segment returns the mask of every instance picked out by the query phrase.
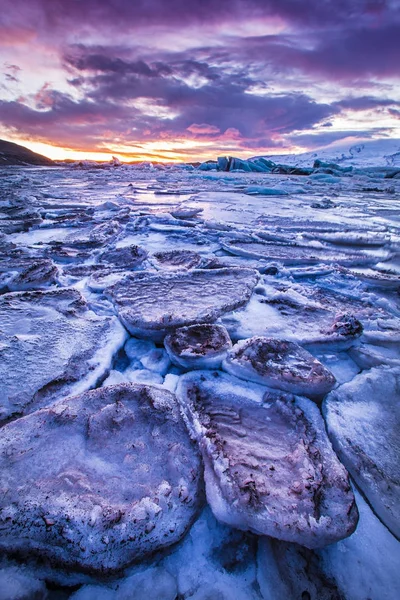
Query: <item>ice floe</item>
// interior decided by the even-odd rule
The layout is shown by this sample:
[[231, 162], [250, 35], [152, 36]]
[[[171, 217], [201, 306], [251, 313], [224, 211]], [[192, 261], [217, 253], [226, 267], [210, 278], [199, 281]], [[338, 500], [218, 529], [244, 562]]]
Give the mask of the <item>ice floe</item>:
[[352, 381], [343, 385], [329, 394], [323, 403], [323, 411], [326, 421], [327, 429], [335, 450], [368, 500], [374, 510], [395, 536], [400, 537], [399, 517], [400, 501], [400, 480], [398, 435], [400, 430], [400, 368], [381, 367], [372, 369], [356, 376]]
[[0, 297], [1, 330], [0, 334], [1, 354], [0, 373], [0, 416], [2, 420], [14, 415], [21, 415], [51, 403], [61, 397], [86, 390], [93, 386], [107, 373], [115, 353], [123, 345], [127, 333], [115, 317], [100, 317], [90, 311], [84, 299], [76, 289], [58, 289], [53, 291], [43, 292], [18, 292], [6, 294]]
[[213, 322], [224, 313], [246, 304], [258, 279], [256, 272], [248, 269], [218, 269], [214, 270], [195, 270], [186, 274], [155, 275], [147, 273], [130, 275], [104, 292], [113, 301], [122, 322], [132, 335], [161, 341], [166, 334], [177, 327], [199, 323]]
[[323, 420], [317, 407], [311, 400], [271, 391], [264, 392], [265, 388], [250, 388], [231, 376], [215, 371], [201, 371], [182, 376], [177, 387], [177, 395], [190, 430], [199, 443], [204, 462], [207, 499], [217, 518], [233, 527], [298, 543], [310, 548], [322, 547], [349, 535], [354, 531], [357, 523], [357, 511], [346, 471], [334, 453], [325, 431]]
[[219, 368], [228, 351], [233, 346], [227, 331], [222, 325], [214, 324], [197, 324], [187, 327], [179, 328], [167, 336], [164, 341], [165, 347], [173, 363], [180, 367], [187, 369]]
[[271, 387], [276, 388], [296, 394], [303, 395], [313, 398], [323, 397], [332, 389], [336, 381], [332, 373], [317, 359], [296, 343], [280, 340], [261, 337], [256, 337], [238, 342], [223, 361], [223, 369], [232, 375]]
[[102, 388], [65, 399], [4, 426], [0, 443], [2, 491], [0, 518], [1, 539], [0, 546], [3, 552], [25, 556], [32, 554], [54, 564], [100, 575], [117, 571], [129, 564], [179, 540], [188, 529], [201, 503], [201, 472], [199, 456], [185, 429], [174, 395], [167, 391], [139, 385], [121, 385]]

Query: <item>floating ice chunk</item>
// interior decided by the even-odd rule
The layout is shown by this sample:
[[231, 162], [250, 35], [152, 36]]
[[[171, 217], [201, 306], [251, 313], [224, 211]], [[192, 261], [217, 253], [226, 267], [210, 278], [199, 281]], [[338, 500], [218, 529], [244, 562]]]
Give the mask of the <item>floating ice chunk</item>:
[[172, 210], [170, 212], [171, 215], [176, 218], [185, 218], [183, 219], [197, 217], [202, 211], [203, 213], [203, 208], [199, 207], [192, 207], [184, 205], [180, 206], [179, 206]]
[[151, 350], [140, 358], [140, 361], [145, 368], [155, 373], [159, 373], [162, 376], [166, 374], [171, 363], [168, 353], [164, 349], [156, 348]]
[[252, 185], [254, 186], [249, 186], [245, 189], [245, 193], [249, 195], [255, 195], [276, 196], [285, 196], [289, 194], [287, 190], [280, 188], [274, 188]]
[[128, 384], [102, 388], [57, 402], [50, 408], [43, 409], [4, 426], [0, 443], [2, 487], [8, 489], [0, 501], [1, 551], [25, 556], [29, 553], [62, 567], [103, 575], [119, 570], [135, 560], [140, 560], [158, 550], [176, 542], [185, 534], [196, 513], [201, 499], [200, 460], [181, 418], [175, 396], [166, 390], [140, 385]]
[[50, 404], [59, 398], [72, 393], [80, 393], [95, 385], [110, 367], [114, 355], [123, 344], [127, 336], [126, 332], [115, 317], [100, 317], [89, 311], [85, 300], [77, 290], [69, 289], [59, 289], [54, 291], [44, 292], [19, 292], [6, 294], [0, 297], [0, 322], [2, 323], [0, 337], [2, 359], [0, 366], [0, 420], [15, 414], [22, 414]]
[[335, 245], [356, 246], [382, 246], [386, 244], [390, 241], [390, 236], [375, 232], [353, 231], [336, 231], [332, 232], [314, 232], [311, 234], [305, 234], [305, 237], [310, 237], [314, 240], [316, 238]]
[[337, 453], [377, 514], [394, 535], [400, 538], [400, 476], [399, 465], [400, 399], [400, 368], [381, 367], [372, 369], [357, 376], [350, 382], [331, 392], [324, 401], [323, 410], [330, 438]]
[[135, 359], [139, 359], [153, 350], [156, 349], [155, 343], [149, 340], [141, 340], [134, 338], [129, 338], [124, 347], [125, 352], [129, 359], [133, 360]]
[[141, 264], [147, 258], [147, 252], [138, 246], [134, 245], [132, 245], [119, 248], [109, 249], [99, 255], [99, 261], [112, 264], [114, 268], [131, 269]]
[[337, 263], [343, 265], [372, 264], [378, 261], [376, 258], [360, 252], [356, 253], [347, 253], [329, 249], [330, 248], [316, 248], [309, 246], [303, 246], [279, 244], [235, 240], [223, 242], [222, 247], [227, 251], [235, 255], [253, 258], [278, 261], [285, 265], [291, 265], [323, 263]]
[[171, 250], [173, 251], [157, 252], [152, 258], [152, 262], [157, 269], [164, 270], [169, 270], [173, 271], [178, 270], [188, 270], [198, 268], [202, 262], [202, 258], [198, 253], [186, 250]]
[[138, 368], [130, 367], [123, 373], [126, 380], [133, 383], [141, 383], [151, 385], [162, 385], [164, 380], [162, 376], [158, 373], [142, 368]]
[[121, 225], [116, 221], [110, 221], [91, 227], [89, 227], [85, 230], [69, 234], [65, 239], [66, 244], [71, 244], [77, 247], [93, 247], [102, 246], [114, 242], [121, 230]]
[[47, 592], [45, 583], [34, 576], [34, 574], [24, 567], [10, 566], [0, 568], [0, 600], [43, 600], [47, 598]]
[[199, 324], [181, 328], [166, 337], [164, 341], [166, 349], [173, 363], [186, 369], [219, 368], [223, 359], [232, 345], [228, 332], [222, 325], [210, 324]]
[[115, 385], [123, 383], [128, 383], [129, 381], [122, 372], [114, 370], [111, 370], [108, 376], [105, 380], [102, 385], [103, 387], [108, 386]]
[[361, 344], [361, 345], [350, 348], [348, 352], [350, 356], [361, 369], [369, 369], [373, 367], [386, 364], [389, 365], [400, 365], [400, 349], [397, 344], [389, 344], [388, 347], [384, 346], [377, 346], [370, 344]]
[[4, 260], [0, 268], [0, 273], [8, 274], [5, 283], [9, 291], [19, 291], [35, 289], [42, 289], [48, 287], [57, 282], [58, 270], [52, 260], [40, 259], [26, 259], [14, 259]]
[[258, 273], [249, 269], [193, 270], [191, 273], [159, 275], [145, 273], [138, 273], [129, 276], [104, 292], [114, 302], [120, 318], [132, 335], [148, 338], [158, 341], [163, 339], [167, 333], [179, 326], [215, 321], [220, 315], [247, 303], [258, 280]]
[[264, 337], [254, 337], [250, 339], [238, 342], [223, 361], [223, 369], [232, 375], [274, 388], [313, 398], [320, 398], [328, 393], [333, 387], [336, 381], [333, 375], [322, 363], [296, 343]]
[[204, 460], [207, 498], [216, 517], [231, 526], [256, 533], [298, 543], [310, 548], [322, 547], [349, 535], [354, 531], [357, 523], [357, 511], [346, 471], [337, 458], [330, 445], [318, 407], [310, 400], [269, 390], [259, 402], [253, 400], [260, 397], [258, 385], [249, 396], [249, 384], [245, 385], [235, 378], [216, 371], [197, 371], [180, 377], [177, 394], [184, 415], [192, 434], [198, 441]]

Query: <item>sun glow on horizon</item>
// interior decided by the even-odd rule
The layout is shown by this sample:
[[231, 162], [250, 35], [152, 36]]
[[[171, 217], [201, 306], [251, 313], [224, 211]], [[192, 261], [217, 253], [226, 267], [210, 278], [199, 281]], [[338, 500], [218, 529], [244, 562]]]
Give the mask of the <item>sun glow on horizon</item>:
[[128, 146], [124, 144], [117, 145], [106, 150], [79, 150], [67, 147], [58, 146], [13, 136], [5, 136], [9, 141], [23, 146], [54, 161], [70, 160], [75, 161], [86, 160], [103, 162], [110, 161], [114, 156], [122, 162], [172, 162], [176, 163], [183, 162], [201, 162], [209, 160], [216, 160], [217, 156], [234, 155], [245, 159], [260, 153], [269, 154], [295, 153], [301, 149], [296, 147], [278, 149], [274, 148], [258, 149], [254, 151], [245, 150], [239, 151], [231, 147], [225, 147], [221, 144], [214, 144], [208, 140], [204, 141], [185, 139], [170, 141], [163, 140], [155, 141], [149, 141], [139, 145]]

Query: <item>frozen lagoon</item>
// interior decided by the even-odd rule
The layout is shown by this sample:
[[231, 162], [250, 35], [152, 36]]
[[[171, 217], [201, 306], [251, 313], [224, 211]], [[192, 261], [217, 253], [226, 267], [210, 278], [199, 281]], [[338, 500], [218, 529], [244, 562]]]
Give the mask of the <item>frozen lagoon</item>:
[[[395, 599], [400, 593], [398, 566], [400, 552], [392, 517], [386, 520], [375, 490], [390, 489], [390, 506], [398, 505], [399, 459], [398, 426], [400, 346], [399, 303], [399, 182], [371, 169], [333, 178], [274, 174], [205, 172], [184, 167], [164, 168], [124, 166], [102, 169], [9, 167], [0, 170], [2, 247], [1, 282], [3, 319], [1, 329], [3, 443], [7, 460], [2, 470], [2, 564], [0, 586], [10, 598], [71, 597], [77, 599], [205, 598], [264, 599], [298, 598]], [[79, 561], [51, 558], [52, 543], [57, 544], [57, 513], [36, 516], [24, 538], [10, 507], [18, 507], [16, 477], [35, 468], [46, 481], [46, 490], [53, 489], [50, 474], [57, 478], [57, 465], [45, 464], [76, 446], [76, 431], [70, 441], [64, 433], [57, 447], [41, 447], [40, 455], [21, 442], [31, 422], [46, 421], [46, 411], [54, 414], [56, 404], [92, 388], [102, 388], [108, 413], [94, 415], [98, 440], [102, 440], [101, 423], [106, 434], [115, 415], [109, 407], [116, 402], [106, 390], [109, 385], [143, 384], [175, 393], [185, 370], [171, 363], [162, 338], [177, 326], [192, 325], [194, 321], [224, 325], [233, 342], [259, 336], [300, 344], [330, 370], [337, 382], [331, 396], [337, 404], [345, 391], [368, 379], [375, 413], [362, 443], [354, 440], [344, 462], [369, 505], [355, 488], [359, 522], [353, 535], [314, 551], [290, 542], [249, 533], [237, 513], [244, 501], [252, 521], [260, 508], [245, 499], [260, 495], [249, 481], [242, 496], [224, 496], [227, 474], [205, 492], [221, 508], [230, 503], [236, 509], [223, 520], [237, 526], [231, 527], [216, 520], [208, 505], [185, 519], [180, 536], [171, 535], [174, 546], [159, 543], [174, 505], [160, 512], [160, 467], [153, 487], [150, 469], [147, 493], [134, 489], [139, 503], [150, 496], [152, 504], [142, 513], [144, 531], [158, 540], [141, 562], [127, 568], [122, 557], [119, 571], [106, 578], [96, 570], [79, 568]], [[75, 474], [69, 474], [62, 487], [85, 499], [83, 506], [94, 505], [82, 537], [98, 534], [96, 522], [109, 529], [110, 549], [103, 543], [108, 563], [115, 565], [124, 553], [117, 540], [133, 545], [138, 542], [114, 534], [123, 527], [125, 516], [100, 512], [102, 493], [88, 490], [99, 473], [107, 479], [107, 499], [113, 482], [119, 479], [118, 460], [124, 461], [123, 444], [127, 444], [130, 414], [112, 426], [112, 440], [105, 441], [111, 460], [104, 451], [84, 469], [91, 442], [80, 442]], [[332, 433], [335, 450], [346, 445], [346, 436], [361, 433], [368, 414], [354, 392], [354, 407], [346, 394], [346, 409], [352, 420], [346, 430], [346, 418]], [[222, 375], [228, 381], [236, 412], [240, 393], [260, 408], [276, 394], [264, 386]], [[125, 280], [128, 295], [120, 295], [128, 305], [140, 304], [139, 339], [130, 337], [118, 320], [118, 304], [113, 301], [112, 289], [123, 290]], [[303, 503], [296, 484], [307, 478], [295, 460], [297, 478], [290, 479], [293, 446], [287, 452], [285, 472], [290, 481], [279, 480], [279, 492], [293, 502], [293, 515]], [[124, 485], [129, 477], [143, 485], [152, 450], [142, 434], [134, 464], [123, 463]], [[176, 498], [187, 499], [178, 471], [188, 479], [187, 470], [169, 465], [164, 479], [177, 477]], [[206, 466], [214, 475], [233, 452], [229, 452]], [[162, 298], [141, 283], [150, 281], [163, 283]], [[241, 421], [234, 426], [252, 448], [253, 440]], [[224, 425], [236, 417], [224, 396]], [[77, 544], [75, 556], [88, 550], [79, 547], [75, 530], [71, 532], [69, 545]], [[182, 303], [182, 315], [190, 314], [188, 322], [177, 320], [177, 297]], [[158, 336], [153, 336], [147, 315], [156, 315]], [[12, 465], [16, 452], [25, 469]], [[47, 544], [48, 548], [35, 563], [36, 553]], [[219, 427], [215, 442], [224, 441]], [[128, 297], [134, 280], [135, 298]], [[301, 407], [312, 401], [302, 398]]]

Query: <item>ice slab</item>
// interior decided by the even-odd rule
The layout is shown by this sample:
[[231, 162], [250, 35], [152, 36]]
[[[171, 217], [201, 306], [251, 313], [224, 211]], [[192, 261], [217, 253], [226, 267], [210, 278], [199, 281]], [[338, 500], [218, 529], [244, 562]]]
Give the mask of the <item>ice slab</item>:
[[343, 265], [372, 264], [377, 263], [379, 259], [361, 252], [355, 253], [347, 253], [329, 249], [330, 248], [316, 248], [309, 246], [289, 245], [235, 240], [231, 242], [227, 241], [222, 244], [223, 249], [231, 253], [240, 256], [257, 259], [263, 259], [273, 261], [278, 261], [285, 265], [302, 264], [331, 263], [337, 263]]
[[377, 514], [392, 533], [400, 539], [400, 455], [399, 451], [400, 431], [400, 368], [379, 367], [362, 373], [329, 394], [324, 401], [323, 410], [329, 436], [337, 453]]
[[215, 371], [197, 371], [182, 376], [177, 387], [177, 396], [192, 435], [197, 439], [204, 460], [207, 499], [215, 515], [219, 520], [239, 529], [298, 543], [309, 548], [322, 547], [350, 535], [356, 527], [358, 515], [346, 470], [337, 459], [326, 434], [324, 424], [317, 406], [310, 400], [272, 391], [262, 392], [266, 388], [243, 383], [234, 377]]
[[90, 311], [84, 299], [76, 289], [59, 289], [46, 292], [18, 292], [6, 294], [0, 297], [0, 319], [1, 323], [0, 344], [1, 361], [0, 366], [0, 415], [1, 421], [13, 415], [21, 415], [51, 403], [63, 396], [84, 391], [95, 385], [110, 367], [114, 355], [123, 344], [127, 336], [126, 332], [116, 317], [100, 317]]
[[228, 351], [232, 346], [231, 340], [227, 331], [222, 325], [212, 324], [197, 324], [187, 327], [180, 328], [166, 337], [164, 341], [165, 347], [173, 363], [178, 366], [187, 369], [219, 368]]
[[133, 274], [105, 290], [105, 294], [113, 301], [122, 322], [132, 335], [161, 341], [166, 334], [178, 327], [200, 323], [212, 322], [225, 313], [246, 304], [258, 279], [258, 275], [254, 270], [229, 268], [212, 270], [195, 270], [189, 273], [161, 275], [146, 273]]
[[187, 250], [170, 250], [172, 251], [159, 252], [155, 253], [152, 258], [152, 262], [157, 269], [174, 271], [179, 270], [184, 270], [182, 271], [198, 268], [200, 268], [202, 260], [201, 256], [197, 253]]
[[257, 336], [237, 343], [229, 352], [223, 363], [223, 369], [234, 376], [300, 395], [304, 395], [313, 398], [320, 398], [328, 393], [333, 387], [336, 381], [332, 373], [316, 358], [296, 343]]
[[175, 396], [168, 391], [142, 385], [122, 384], [90, 391], [78, 396], [61, 400], [48, 408], [42, 409], [4, 426], [0, 443], [1, 485], [3, 491], [0, 512], [1, 548], [3, 552], [24, 557], [33, 554], [52, 565], [103, 575], [116, 571], [178, 541], [184, 535], [195, 516], [201, 501], [201, 469], [199, 455], [185, 428]]

